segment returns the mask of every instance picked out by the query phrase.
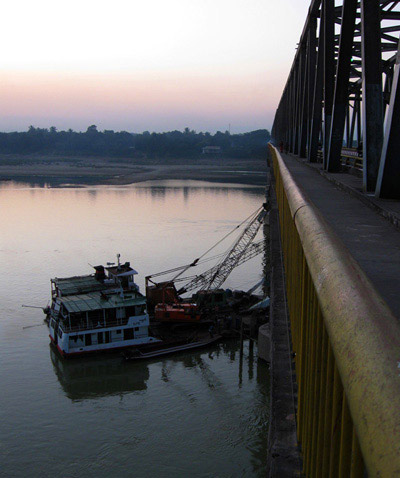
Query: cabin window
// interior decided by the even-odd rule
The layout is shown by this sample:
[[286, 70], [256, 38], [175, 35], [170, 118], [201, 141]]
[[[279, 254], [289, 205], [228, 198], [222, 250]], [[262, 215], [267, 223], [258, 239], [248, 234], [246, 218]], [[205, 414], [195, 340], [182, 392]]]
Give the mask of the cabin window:
[[103, 324], [103, 312], [99, 310], [94, 310], [96, 311], [92, 311], [88, 312], [88, 317], [89, 323], [90, 323], [94, 326], [98, 326], [102, 324]]
[[144, 304], [142, 305], [136, 306], [136, 315], [144, 315], [145, 313], [145, 306]]
[[91, 334], [85, 334], [85, 345], [88, 346], [92, 345], [92, 339]]
[[124, 288], [128, 288], [129, 284], [128, 277], [122, 277], [121, 282], [122, 287]]
[[108, 331], [106, 331], [104, 332], [105, 336], [105, 343], [110, 343], [110, 332]]
[[80, 313], [75, 313], [70, 315], [70, 320], [71, 328], [81, 328], [86, 326], [86, 313], [78, 312]]
[[112, 337], [111, 341], [113, 342], [117, 342], [123, 340], [122, 334], [120, 329], [112, 332]]
[[139, 327], [135, 327], [134, 329], [136, 331], [134, 332], [139, 331]]
[[106, 321], [110, 322], [114, 322], [116, 319], [116, 310], [114, 309], [107, 309], [106, 312]]
[[84, 341], [84, 336], [82, 335], [73, 335], [75, 336], [70, 336], [69, 341], [69, 348], [76, 348], [82, 346]]
[[124, 319], [126, 317], [125, 313], [125, 309], [121, 307], [116, 309], [116, 316], [117, 320], [120, 319]]
[[127, 317], [131, 317], [137, 315], [136, 313], [135, 306], [130, 306], [126, 308], [126, 315]]
[[99, 332], [98, 334], [97, 332], [97, 340], [98, 344], [102, 344], [103, 342], [103, 332]]
[[130, 340], [134, 338], [133, 333], [133, 329], [131, 328], [127, 328], [129, 329], [124, 329], [124, 340]]

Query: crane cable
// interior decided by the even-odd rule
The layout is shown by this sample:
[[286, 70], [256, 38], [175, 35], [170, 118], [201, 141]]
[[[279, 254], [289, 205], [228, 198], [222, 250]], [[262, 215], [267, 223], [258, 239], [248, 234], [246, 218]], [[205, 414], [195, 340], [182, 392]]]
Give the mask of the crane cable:
[[[223, 253], [210, 257], [209, 259], [205, 259], [197, 264], [198, 265], [203, 264], [212, 260], [220, 258], [224, 256], [226, 256], [226, 252], [223, 252]], [[175, 280], [175, 282], [189, 281], [199, 276], [197, 275], [192, 275], [194, 276], [181, 277]], [[253, 242], [253, 245], [259, 245], [265, 241], [263, 240], [259, 240], [261, 241]]]
[[263, 210], [264, 206], [260, 206], [255, 212], [250, 215], [221, 239], [215, 244], [190, 264], [185, 267], [170, 281], [173, 282], [190, 268], [196, 266], [201, 259], [222, 242], [245, 223], [250, 221], [251, 218], [252, 222], [258, 214]]

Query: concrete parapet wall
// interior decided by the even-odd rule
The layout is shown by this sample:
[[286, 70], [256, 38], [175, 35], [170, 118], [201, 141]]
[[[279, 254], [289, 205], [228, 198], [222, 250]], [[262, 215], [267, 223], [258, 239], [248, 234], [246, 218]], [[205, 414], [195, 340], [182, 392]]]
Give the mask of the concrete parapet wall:
[[[281, 257], [281, 249], [278, 213], [274, 199], [272, 199], [272, 207], [270, 214], [271, 293], [270, 318], [270, 346], [269, 351], [271, 366], [271, 384], [270, 401], [271, 405], [268, 453], [268, 465], [267, 476], [276, 478], [300, 476], [302, 467], [299, 449], [297, 444], [295, 410], [294, 380], [292, 368], [285, 289], [284, 272]], [[266, 343], [266, 334], [262, 340]]]
[[258, 339], [257, 343], [258, 353], [258, 357], [270, 363], [271, 357], [271, 339], [270, 324], [268, 323], [261, 326], [258, 331]]

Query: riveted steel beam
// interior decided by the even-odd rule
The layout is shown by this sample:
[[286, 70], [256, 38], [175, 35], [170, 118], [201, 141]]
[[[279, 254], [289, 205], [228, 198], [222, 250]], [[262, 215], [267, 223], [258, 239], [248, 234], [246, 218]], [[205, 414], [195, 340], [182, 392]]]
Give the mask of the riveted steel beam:
[[324, 25], [324, 136], [323, 159], [324, 168], [327, 168], [327, 157], [329, 146], [333, 104], [334, 86], [335, 64], [335, 52], [334, 48], [335, 44], [334, 34], [335, 18], [335, 4], [334, 0], [323, 0], [324, 18], [325, 18]]
[[311, 132], [312, 122], [313, 105], [314, 97], [315, 81], [317, 61], [317, 18], [318, 17], [314, 16], [310, 18], [309, 26], [308, 47], [308, 76], [307, 107], [307, 130], [306, 147], [310, 148], [309, 140]]
[[302, 69], [303, 81], [301, 87], [301, 95], [300, 100], [301, 108], [299, 118], [299, 156], [305, 159], [306, 155], [307, 127], [308, 107], [309, 77], [309, 41], [307, 41], [307, 45], [303, 47], [303, 53], [301, 57], [302, 61]]
[[322, 10], [319, 32], [317, 62], [315, 74], [313, 102], [310, 134], [308, 144], [308, 160], [311, 162], [317, 162], [318, 157], [319, 141], [321, 127], [322, 113], [323, 88], [324, 68], [324, 29], [325, 17]]
[[[375, 191], [383, 145], [383, 120], [387, 112], [392, 90], [393, 70], [396, 56], [390, 53], [397, 51], [397, 35], [400, 30], [400, 1], [358, 0], [355, 14], [353, 0], [337, 0], [313, 0], [311, 4], [286, 85], [277, 112], [273, 130], [275, 139], [285, 144], [285, 149], [310, 161], [318, 161], [322, 150], [323, 167], [331, 171], [339, 171], [343, 160], [341, 150], [343, 144], [344, 128], [346, 128], [346, 146], [356, 146], [363, 158], [363, 190]], [[352, 39], [351, 27], [346, 26], [346, 10], [351, 3], [355, 20]], [[318, 36], [314, 35], [319, 20]], [[387, 188], [382, 188], [380, 194], [384, 195]], [[383, 78], [385, 87], [383, 92], [382, 85]]]
[[348, 93], [353, 41], [356, 17], [357, 5], [357, 0], [345, 0], [343, 4], [340, 40], [339, 53], [337, 65], [334, 100], [332, 120], [327, 161], [327, 170], [331, 172], [338, 172], [341, 168], [341, 152], [343, 145], [343, 140], [346, 114], [348, 107]]
[[365, 191], [375, 191], [383, 140], [383, 119], [382, 86], [381, 51], [380, 22], [381, 10], [378, 0], [361, 0], [361, 7], [362, 23], [361, 27], [362, 35], [362, 99], [363, 143], [363, 187]]
[[375, 194], [378, 197], [390, 198], [395, 199], [400, 199], [400, 84], [400, 43], [391, 86], [391, 92], [383, 146], [377, 183]]

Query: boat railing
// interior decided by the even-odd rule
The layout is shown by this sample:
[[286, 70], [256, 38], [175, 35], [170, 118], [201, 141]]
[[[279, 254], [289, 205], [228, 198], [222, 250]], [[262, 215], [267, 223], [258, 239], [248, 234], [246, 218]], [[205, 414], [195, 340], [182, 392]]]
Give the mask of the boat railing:
[[[74, 333], [82, 331], [86, 331], [90, 330], [97, 331], [107, 328], [122, 326], [127, 326], [131, 317], [127, 318], [121, 318], [113, 320], [98, 320], [97, 323], [94, 321], [89, 319], [89, 322], [82, 322], [79, 324], [69, 325], [69, 323], [65, 321], [60, 323], [60, 327], [63, 333]], [[142, 314], [134, 318], [147, 316], [146, 314]]]
[[78, 325], [71, 325], [64, 323], [60, 325], [64, 333], [73, 333], [83, 331], [92, 330], [96, 331], [101, 329], [120, 326], [126, 326], [129, 319], [123, 318], [122, 319], [118, 319], [110, 321], [111, 320], [102, 321], [98, 321], [97, 324], [89, 320], [89, 323], [82, 323]]

